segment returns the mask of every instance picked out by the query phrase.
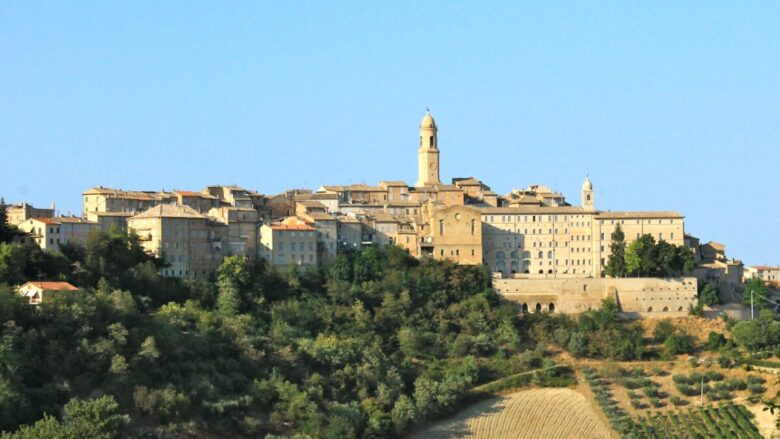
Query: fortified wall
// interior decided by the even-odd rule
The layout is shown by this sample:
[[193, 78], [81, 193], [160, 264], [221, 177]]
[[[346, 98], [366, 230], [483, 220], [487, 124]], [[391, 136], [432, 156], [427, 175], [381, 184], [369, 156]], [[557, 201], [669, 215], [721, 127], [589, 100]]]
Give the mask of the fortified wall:
[[604, 298], [613, 297], [624, 316], [632, 318], [647, 317], [674, 317], [687, 315], [689, 306], [697, 304], [697, 281], [695, 277], [685, 277], [672, 279], [646, 278], [591, 278], [569, 279], [521, 279], [513, 278], [505, 279], [497, 278], [493, 279], [493, 288], [506, 300], [516, 303], [523, 313], [546, 312], [557, 312], [567, 314], [574, 314], [598, 308]]

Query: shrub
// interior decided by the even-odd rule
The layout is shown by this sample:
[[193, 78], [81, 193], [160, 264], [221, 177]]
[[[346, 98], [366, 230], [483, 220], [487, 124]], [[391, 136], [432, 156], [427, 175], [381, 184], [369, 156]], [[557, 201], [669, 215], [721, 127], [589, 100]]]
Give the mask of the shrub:
[[735, 378], [732, 378], [725, 381], [724, 384], [727, 389], [732, 391], [737, 390], [745, 390], [747, 387], [747, 383], [743, 380]]
[[720, 348], [726, 344], [726, 340], [723, 334], [712, 331], [708, 334], [707, 345], [708, 350], [712, 351], [716, 351]]
[[747, 388], [750, 393], [756, 395], [765, 393], [766, 390], [761, 384], [757, 383], [750, 383], [752, 384], [748, 384]]
[[664, 342], [664, 348], [667, 354], [671, 355], [688, 354], [693, 353], [694, 344], [694, 340], [693, 336], [686, 334], [672, 334]]
[[658, 367], [654, 367], [652, 370], [653, 375], [654, 375], [659, 377], [666, 376], [670, 373]]
[[658, 398], [656, 397], [654, 397], [649, 399], [651, 404], [654, 408], [659, 408], [665, 406], [665, 403]]
[[659, 321], [653, 331], [653, 337], [655, 341], [659, 343], [663, 342], [672, 335], [673, 335], [676, 330], [676, 328], [671, 320], [667, 319]]
[[708, 381], [721, 381], [724, 379], [724, 375], [718, 372], [714, 371], [710, 371], [705, 374]]
[[655, 386], [647, 386], [642, 388], [643, 392], [647, 397], [651, 398], [655, 398], [659, 397], [660, 394], [658, 388]]
[[629, 378], [623, 378], [619, 380], [619, 382], [622, 386], [628, 389], [637, 389], [641, 387], [642, 387], [640, 383], [637, 380]]
[[682, 406], [687, 404], [688, 402], [676, 396], [673, 396], [670, 398], [670, 402], [675, 406]]
[[765, 379], [759, 376], [753, 375], [748, 375], [746, 378], [748, 385], [753, 384], [762, 384], [767, 383]]
[[691, 384], [691, 382], [687, 376], [685, 375], [680, 374], [676, 374], [672, 376], [672, 381], [676, 384]]
[[698, 394], [699, 390], [694, 388], [690, 385], [686, 384], [679, 384], [677, 385], [676, 386], [677, 390], [682, 394], [686, 396], [693, 396]]

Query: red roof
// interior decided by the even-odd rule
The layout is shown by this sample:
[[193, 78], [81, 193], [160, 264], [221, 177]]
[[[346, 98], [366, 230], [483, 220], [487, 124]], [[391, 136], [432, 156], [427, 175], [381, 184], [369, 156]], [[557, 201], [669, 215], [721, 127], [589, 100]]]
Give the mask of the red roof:
[[316, 231], [316, 228], [306, 225], [287, 225], [281, 224], [279, 225], [272, 225], [270, 226], [272, 230], [289, 231]]
[[33, 220], [44, 223], [44, 224], [53, 225], [58, 225], [61, 223], [60, 222], [51, 218], [33, 218]]
[[44, 290], [55, 291], [77, 291], [78, 288], [67, 282], [62, 282], [30, 281], [24, 285], [30, 284], [38, 287]]

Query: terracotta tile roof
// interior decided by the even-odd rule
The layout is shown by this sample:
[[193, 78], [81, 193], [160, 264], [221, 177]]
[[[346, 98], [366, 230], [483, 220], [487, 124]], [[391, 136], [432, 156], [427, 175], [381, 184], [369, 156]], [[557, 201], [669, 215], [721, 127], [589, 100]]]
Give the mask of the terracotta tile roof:
[[318, 208], [325, 209], [328, 207], [322, 203], [318, 201], [298, 201], [298, 203], [306, 207]]
[[337, 219], [332, 216], [328, 214], [320, 212], [312, 212], [305, 215], [315, 221], [334, 221]]
[[76, 291], [79, 289], [68, 282], [56, 281], [31, 281], [26, 283], [22, 286], [30, 284], [38, 287], [44, 290], [51, 291]]
[[33, 221], [35, 221], [43, 223], [49, 225], [57, 225], [61, 224], [59, 221], [53, 218], [32, 218]]
[[685, 217], [676, 211], [657, 211], [656, 212], [650, 211], [645, 212], [639, 211], [633, 212], [629, 211], [615, 212], [600, 211], [596, 213], [598, 219], [633, 219], [648, 218], [652, 219], [659, 218], [676, 218], [681, 219]]
[[481, 211], [483, 215], [501, 215], [524, 214], [578, 214], [587, 213], [581, 207], [575, 206], [556, 206], [552, 207], [542, 206], [521, 206], [517, 207], [477, 207], [477, 209]]
[[470, 177], [466, 178], [453, 178], [453, 184], [459, 186], [473, 186], [482, 185], [481, 181], [473, 177]]
[[204, 219], [208, 219], [208, 217], [199, 213], [189, 206], [180, 206], [168, 204], [162, 204], [150, 208], [143, 212], [130, 218], [130, 220], [144, 218], [183, 218]]
[[330, 193], [314, 193], [312, 194], [300, 194], [296, 195], [296, 200], [338, 200], [338, 195]]
[[268, 226], [273, 230], [278, 231], [316, 231], [315, 228], [308, 225], [294, 225], [276, 224]]
[[129, 212], [88, 212], [86, 213], [90, 216], [105, 217], [103, 216], [110, 217], [129, 217], [133, 216], [133, 213]]
[[753, 267], [748, 267], [757, 270], [767, 271], [772, 270], [780, 270], [780, 267], [774, 266], [776, 267], [770, 266], [751, 266]]
[[171, 197], [171, 194], [166, 192], [146, 191], [128, 191], [120, 189], [105, 188], [99, 187], [97, 188], [92, 188], [83, 193], [83, 195], [103, 195], [112, 198], [133, 199], [137, 200], [150, 201], [160, 200]]
[[59, 217], [55, 218], [55, 220], [61, 223], [72, 223], [87, 224], [98, 225], [99, 223], [82, 218], [78, 217], [69, 217], [65, 216], [67, 217]]

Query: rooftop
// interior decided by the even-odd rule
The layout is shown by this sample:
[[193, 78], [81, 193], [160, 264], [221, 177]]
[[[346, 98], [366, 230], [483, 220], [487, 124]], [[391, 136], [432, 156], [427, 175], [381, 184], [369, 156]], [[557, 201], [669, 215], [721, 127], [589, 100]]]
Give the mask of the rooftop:
[[78, 288], [67, 282], [61, 281], [30, 281], [20, 286], [20, 288], [26, 285], [33, 285], [44, 290], [51, 291], [77, 291]]
[[162, 204], [150, 208], [145, 211], [130, 218], [130, 219], [155, 218], [183, 218], [204, 219], [208, 219], [208, 217], [200, 213], [188, 206], [181, 206], [166, 204]]

